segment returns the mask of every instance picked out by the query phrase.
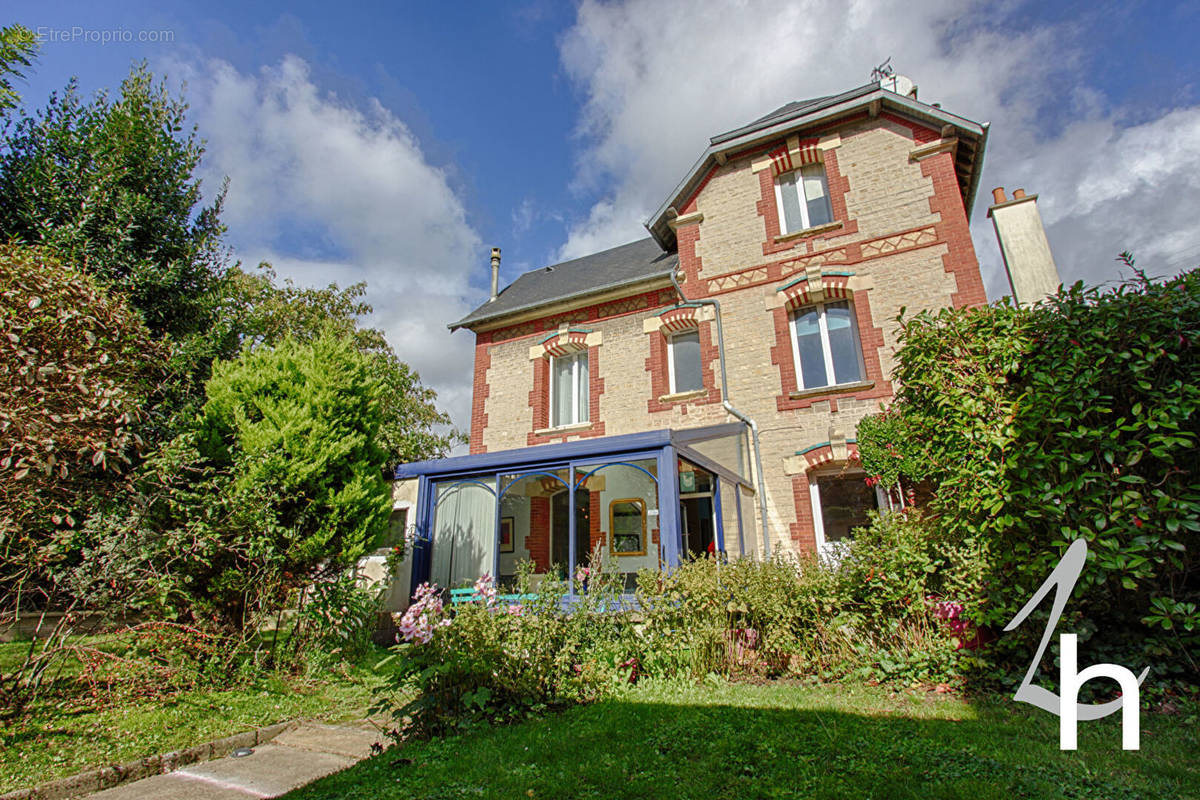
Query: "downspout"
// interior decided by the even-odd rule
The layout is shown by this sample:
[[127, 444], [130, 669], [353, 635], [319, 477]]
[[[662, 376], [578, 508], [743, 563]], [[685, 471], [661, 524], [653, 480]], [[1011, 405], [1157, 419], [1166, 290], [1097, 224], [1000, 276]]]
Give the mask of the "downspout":
[[712, 299], [688, 300], [677, 278], [676, 270], [672, 270], [670, 274], [671, 281], [682, 301], [681, 306], [693, 306], [709, 305], [714, 308], [715, 313], [723, 408], [739, 420], [748, 425], [751, 431], [760, 509], [764, 557], [769, 559], [771, 552], [770, 546], [768, 514], [758, 429], [754, 420], [733, 406], [728, 399], [728, 386], [721, 310], [719, 301]]

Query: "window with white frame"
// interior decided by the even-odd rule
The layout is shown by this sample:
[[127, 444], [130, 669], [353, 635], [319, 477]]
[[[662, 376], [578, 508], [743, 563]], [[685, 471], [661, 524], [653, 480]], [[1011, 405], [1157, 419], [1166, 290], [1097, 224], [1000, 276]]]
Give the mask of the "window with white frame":
[[838, 548], [850, 544], [853, 530], [869, 524], [868, 512], [877, 509], [886, 510], [888, 506], [886, 497], [879, 487], [867, 486], [865, 473], [847, 473], [841, 471], [809, 476], [810, 497], [813, 513], [815, 538], [819, 550], [824, 553], [836, 553]]
[[803, 390], [863, 381], [864, 371], [857, 322], [852, 305], [847, 301], [835, 301], [799, 308], [793, 311], [790, 318], [790, 326], [798, 389]]
[[696, 329], [674, 334], [668, 340], [669, 391], [672, 394], [703, 390], [702, 368], [699, 333]]
[[588, 354], [586, 349], [570, 355], [553, 357], [550, 364], [550, 385], [551, 427], [558, 427], [589, 422], [589, 393]]
[[779, 176], [775, 184], [776, 196], [782, 235], [833, 222], [833, 218], [824, 166], [820, 163], [807, 165]]

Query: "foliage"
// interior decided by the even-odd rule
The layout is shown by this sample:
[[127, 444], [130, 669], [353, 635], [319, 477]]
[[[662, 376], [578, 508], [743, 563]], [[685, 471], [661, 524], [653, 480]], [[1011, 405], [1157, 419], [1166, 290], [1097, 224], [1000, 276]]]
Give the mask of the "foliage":
[[[441, 734], [486, 720], [509, 721], [558, 705], [593, 701], [620, 681], [629, 679], [636, 639], [629, 615], [619, 612], [617, 604], [620, 575], [604, 570], [596, 553], [589, 568], [588, 590], [570, 614], [563, 606], [565, 585], [547, 574], [535, 593], [531, 591], [531, 565], [527, 563], [520, 570], [518, 593], [527, 599], [515, 604], [499, 602], [491, 576], [485, 576], [476, 584], [477, 600], [454, 608], [453, 615], [444, 607], [437, 586], [422, 585], [398, 625], [404, 640], [395, 650], [398, 665], [392, 687], [379, 696], [379, 710], [389, 711], [398, 722], [397, 734], [420, 735]], [[406, 700], [396, 703], [397, 694]]]
[[[1164, 282], [1150, 282], [1139, 271], [1137, 280], [1104, 290], [1075, 285], [1034, 308], [1017, 309], [1007, 305], [924, 314], [903, 322], [897, 372], [902, 388], [885, 421], [864, 426], [859, 435], [863, 464], [871, 472], [932, 481], [938, 490], [930, 505], [942, 526], [973, 548], [989, 566], [979, 605], [970, 611], [974, 623], [1002, 627], [1049, 573], [1071, 540], [1081, 536], [1089, 542], [1089, 561], [1069, 607], [1070, 623], [1101, 661], [1153, 665], [1160, 686], [1177, 679], [1200, 684], [1200, 572], [1196, 558], [1200, 511], [1200, 273], [1192, 272]], [[1036, 619], [1001, 641], [999, 660], [1019, 667], [1042, 632]]]
[[[375, 440], [381, 419], [382, 382], [372, 371], [374, 361], [359, 352], [349, 340], [328, 332], [308, 344], [286, 338], [278, 347], [257, 349], [218, 365], [206, 387], [208, 401], [192, 426], [147, 462], [139, 475], [131, 514], [119, 509], [94, 521], [89, 570], [80, 579], [101, 575], [115, 596], [139, 600], [163, 614], [243, 632], [257, 619], [275, 615], [295, 590], [344, 570], [356, 560], [389, 519], [392, 493], [380, 470], [386, 456]], [[105, 587], [92, 585], [88, 593], [98, 597]]]
[[252, 273], [235, 266], [226, 273], [217, 292], [216, 327], [208, 342], [222, 342], [211, 355], [278, 344], [288, 337], [301, 341], [311, 341], [329, 329], [352, 339], [360, 352], [376, 361], [372, 371], [386, 384], [381, 399], [383, 418], [376, 441], [388, 454], [388, 468], [402, 463], [447, 455], [454, 444], [464, 440], [460, 434], [449, 430], [449, 417], [435, 407], [436, 393], [421, 384], [418, 374], [399, 360], [380, 330], [364, 326], [363, 320], [372, 313], [372, 307], [361, 299], [366, 292], [366, 283], [356, 283], [341, 290], [335, 283], [322, 288], [297, 287], [289, 278], [279, 283], [273, 270], [265, 263]]
[[52, 589], [51, 569], [70, 560], [78, 526], [94, 504], [113, 491], [116, 480], [127, 470], [142, 443], [136, 431], [144, 400], [151, 390], [158, 350], [137, 315], [86, 276], [66, 266], [45, 250], [0, 244], [0, 424], [0, 596], [6, 613], [23, 601], [28, 608], [44, 606]]
[[21, 25], [12, 25], [0, 28], [0, 116], [17, 106], [20, 101], [20, 96], [13, 85], [12, 78], [21, 79], [25, 77], [22, 69], [30, 67], [38, 50], [37, 40], [31, 30]]
[[205, 297], [224, 264], [219, 216], [223, 192], [217, 192], [213, 204], [201, 207], [200, 182], [192, 177], [204, 150], [194, 129], [185, 132], [186, 103], [171, 97], [142, 64], [131, 73], [114, 99], [103, 93], [85, 103], [72, 81], [63, 93], [52, 95], [46, 107], [35, 116], [20, 117], [0, 143], [0, 237], [45, 246], [67, 263], [76, 264], [112, 291], [124, 296], [156, 336], [168, 334], [176, 338], [206, 329]]
[[[371, 690], [382, 678], [366, 666], [302, 675], [262, 672], [245, 653], [237, 650], [234, 663], [212, 658], [214, 640], [206, 635], [157, 624], [92, 636], [68, 638], [54, 669], [46, 674], [43, 697], [0, 729], [6, 745], [0, 748], [0, 792], [12, 792], [82, 772], [193, 747], [215, 739], [291, 719], [360, 720], [365, 713]], [[0, 673], [23, 660], [32, 646], [41, 647], [41, 641], [0, 643]], [[226, 640], [218, 649], [218, 655], [230, 653]]]
[[364, 586], [350, 571], [315, 583], [305, 590], [306, 597], [301, 600], [297, 630], [293, 633], [296, 649], [309, 655], [310, 665], [320, 667], [335, 663], [358, 663], [372, 650], [372, 638], [382, 606], [381, 588]]

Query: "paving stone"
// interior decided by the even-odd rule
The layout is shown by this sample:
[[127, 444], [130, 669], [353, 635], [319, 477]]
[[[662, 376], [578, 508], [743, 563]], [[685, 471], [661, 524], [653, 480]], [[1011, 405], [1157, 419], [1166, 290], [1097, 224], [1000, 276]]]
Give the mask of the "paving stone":
[[243, 800], [267, 796], [257, 793], [250, 793], [238, 789], [222, 787], [212, 782], [193, 778], [176, 773], [151, 777], [118, 786], [90, 796], [89, 800]]
[[382, 740], [384, 736], [371, 726], [359, 727], [334, 726], [309, 723], [284, 732], [273, 740], [273, 744], [282, 745], [313, 751], [333, 753], [355, 759], [362, 759], [371, 755], [371, 745]]
[[240, 758], [227, 757], [204, 763], [191, 765], [173, 773], [206, 781], [219, 788], [240, 789], [247, 794], [259, 797], [274, 797], [350, 766], [359, 759], [336, 754], [299, 749], [272, 743], [258, 747], [252, 755]]

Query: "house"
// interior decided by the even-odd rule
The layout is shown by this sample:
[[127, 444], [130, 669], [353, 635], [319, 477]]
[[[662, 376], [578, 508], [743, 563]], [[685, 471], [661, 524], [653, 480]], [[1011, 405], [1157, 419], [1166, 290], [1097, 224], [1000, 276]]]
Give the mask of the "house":
[[891, 374], [899, 311], [982, 304], [987, 300], [968, 226], [987, 138], [987, 127], [918, 100], [910, 81], [897, 76], [831, 96], [790, 103], [753, 122], [711, 138], [699, 159], [647, 222], [648, 238], [524, 274], [501, 292], [498, 285], [499, 249], [492, 252], [492, 297], [451, 327], [475, 336], [474, 387], [469, 454], [397, 468], [397, 512], [416, 529], [408, 579], [460, 586], [487, 572], [511, 580], [519, 561], [530, 560], [539, 575], [553, 570], [570, 580], [592, 551], [602, 552], [630, 582], [641, 568], [670, 568], [682, 559], [716, 551], [760, 557], [779, 548], [807, 552], [835, 550], [872, 509], [897, 501], [884, 490], [868, 486], [856, 462], [855, 425], [895, 395]]

